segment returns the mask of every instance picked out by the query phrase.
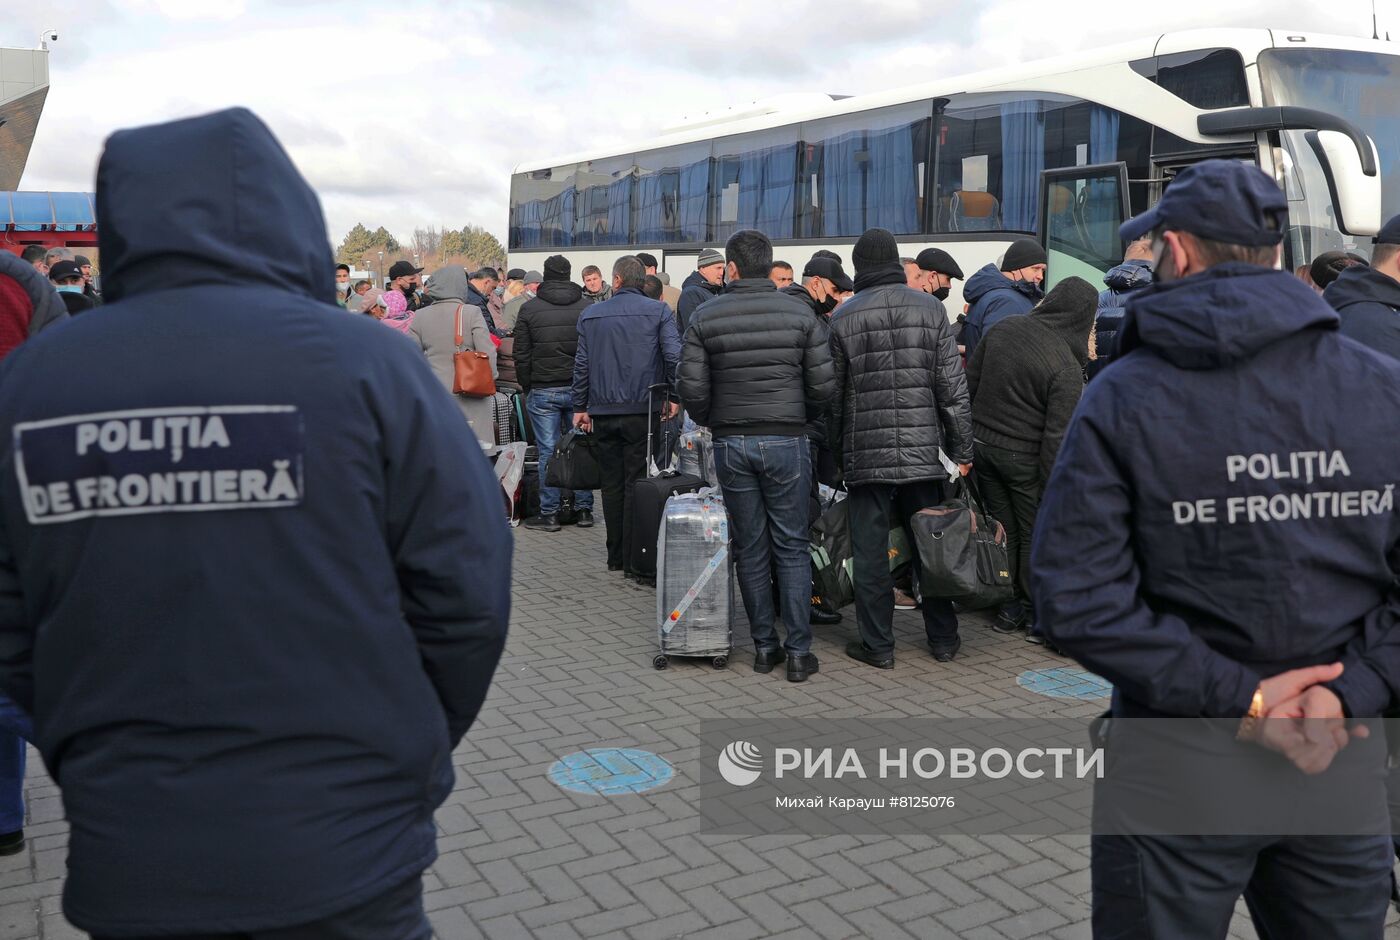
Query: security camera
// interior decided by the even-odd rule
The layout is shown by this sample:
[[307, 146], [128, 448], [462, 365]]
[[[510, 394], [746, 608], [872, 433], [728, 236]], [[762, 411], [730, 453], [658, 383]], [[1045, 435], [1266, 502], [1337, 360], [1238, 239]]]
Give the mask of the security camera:
[[41, 44], [40, 48], [47, 50], [49, 42], [55, 42], [59, 40], [59, 35], [56, 29], [45, 29], [41, 35]]
[[58, 41], [59, 37], [58, 32], [50, 33], [48, 37], [49, 41]]

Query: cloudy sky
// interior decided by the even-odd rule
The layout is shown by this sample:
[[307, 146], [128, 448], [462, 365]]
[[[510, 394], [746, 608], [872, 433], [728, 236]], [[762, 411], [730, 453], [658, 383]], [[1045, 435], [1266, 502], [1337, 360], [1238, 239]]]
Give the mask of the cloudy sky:
[[[1370, 36], [1370, 0], [1183, 0], [1164, 6], [1103, 0], [766, 0], [733, 7], [633, 0], [75, 0], [34, 3], [4, 0], [0, 46], [33, 46], [49, 26], [61, 33], [50, 54], [51, 90], [21, 188], [90, 191], [103, 140], [112, 130], [242, 104], [258, 112], [278, 134], [321, 197], [334, 241], [358, 220], [407, 237], [416, 226], [479, 224], [503, 237], [510, 172], [515, 164], [649, 137], [682, 118], [786, 92], [864, 93], [1176, 30], [1210, 26], [1255, 26]], [[1380, 0], [1381, 24], [1400, 40], [1400, 0]]]

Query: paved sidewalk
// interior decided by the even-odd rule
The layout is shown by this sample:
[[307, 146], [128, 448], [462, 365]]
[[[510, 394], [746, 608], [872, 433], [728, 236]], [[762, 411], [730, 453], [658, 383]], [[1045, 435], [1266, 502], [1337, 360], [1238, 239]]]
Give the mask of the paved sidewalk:
[[[550, 535], [518, 529], [511, 638], [483, 714], [456, 755], [458, 787], [438, 814], [440, 859], [426, 877], [426, 904], [440, 940], [475, 938], [761, 938], [894, 938], [990, 940], [1089, 938], [1088, 838], [711, 837], [698, 835], [695, 728], [700, 719], [826, 715], [830, 717], [985, 716], [1009, 712], [1092, 717], [1106, 702], [1047, 698], [1019, 687], [1015, 679], [1025, 669], [1071, 665], [1020, 639], [996, 636], [981, 617], [964, 617], [962, 653], [953, 665], [936, 664], [926, 650], [918, 612], [897, 613], [898, 667], [884, 673], [850, 662], [841, 653], [852, 623], [817, 631], [821, 673], [803, 686], [751, 673], [745, 629], [729, 669], [717, 673], [707, 662], [677, 662], [664, 672], [653, 670], [655, 595], [605, 572], [602, 526]], [[62, 919], [60, 901], [66, 837], [58, 795], [35, 756], [31, 764], [29, 849], [0, 863], [0, 938], [63, 940], [85, 936]], [[566, 793], [548, 779], [545, 771], [559, 757], [588, 747], [642, 747], [673, 762], [677, 775], [669, 784], [642, 794], [611, 798]], [[1231, 937], [1253, 938], [1247, 919], [1237, 915]], [[1394, 914], [1386, 936], [1400, 937]]]

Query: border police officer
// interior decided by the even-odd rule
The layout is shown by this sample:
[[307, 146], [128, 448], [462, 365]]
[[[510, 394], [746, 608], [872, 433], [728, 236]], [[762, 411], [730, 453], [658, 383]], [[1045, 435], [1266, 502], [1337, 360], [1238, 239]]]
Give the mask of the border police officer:
[[[1342, 724], [1378, 716], [1400, 681], [1400, 517], [1393, 508], [1400, 463], [1400, 365], [1340, 335], [1336, 313], [1302, 282], [1275, 268], [1288, 212], [1284, 194], [1259, 168], [1213, 159], [1182, 171], [1156, 207], [1125, 224], [1120, 233], [1128, 242], [1151, 232], [1158, 283], [1129, 298], [1119, 362], [1087, 388], [1043, 497], [1032, 557], [1033, 588], [1041, 625], [1054, 644], [1115, 685], [1105, 784], [1130, 765], [1115, 757], [1120, 721], [1143, 717], [1222, 721], [1234, 732], [1282, 753], [1302, 772], [1321, 773], [1343, 747], [1367, 764], [1353, 799], [1384, 824], [1383, 749], [1355, 743]], [[1092, 861], [1095, 936], [1223, 937], [1242, 892], [1263, 935], [1354, 939], [1381, 936], [1391, 877], [1387, 836], [1097, 834]], [[1301, 788], [1308, 779], [1277, 757], [1252, 745], [1240, 750], [1280, 765], [1279, 789]], [[1221, 797], [1252, 798], [1215, 779]], [[1309, 733], [1321, 721], [1327, 734]]]
[[413, 346], [367, 317], [338, 317], [328, 241], [318, 200], [264, 124], [244, 109], [113, 134], [98, 167], [97, 203], [107, 302], [100, 313], [47, 331], [7, 357], [0, 375], [0, 686], [34, 717], [38, 747], [60, 789], [71, 828], [64, 910], [70, 920], [96, 937], [429, 937], [419, 877], [436, 856], [433, 812], [453, 786], [452, 750], [473, 723], [502, 650], [509, 607], [510, 547], [497, 482], [463, 417]]

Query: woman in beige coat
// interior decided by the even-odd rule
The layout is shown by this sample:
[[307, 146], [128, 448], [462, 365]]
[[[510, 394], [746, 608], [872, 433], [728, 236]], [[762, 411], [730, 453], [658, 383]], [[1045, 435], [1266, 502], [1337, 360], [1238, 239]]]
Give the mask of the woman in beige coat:
[[[454, 380], [454, 354], [458, 349], [455, 342], [456, 318], [460, 309], [462, 320], [463, 349], [487, 353], [490, 359], [493, 379], [496, 375], [496, 349], [480, 309], [464, 301], [468, 286], [467, 274], [461, 266], [448, 265], [432, 273], [426, 283], [426, 292], [432, 303], [416, 311], [408, 335], [420, 344], [434, 373], [450, 394]], [[493, 403], [491, 397], [481, 398], [453, 394], [455, 399], [480, 442], [485, 446], [496, 445]]]

